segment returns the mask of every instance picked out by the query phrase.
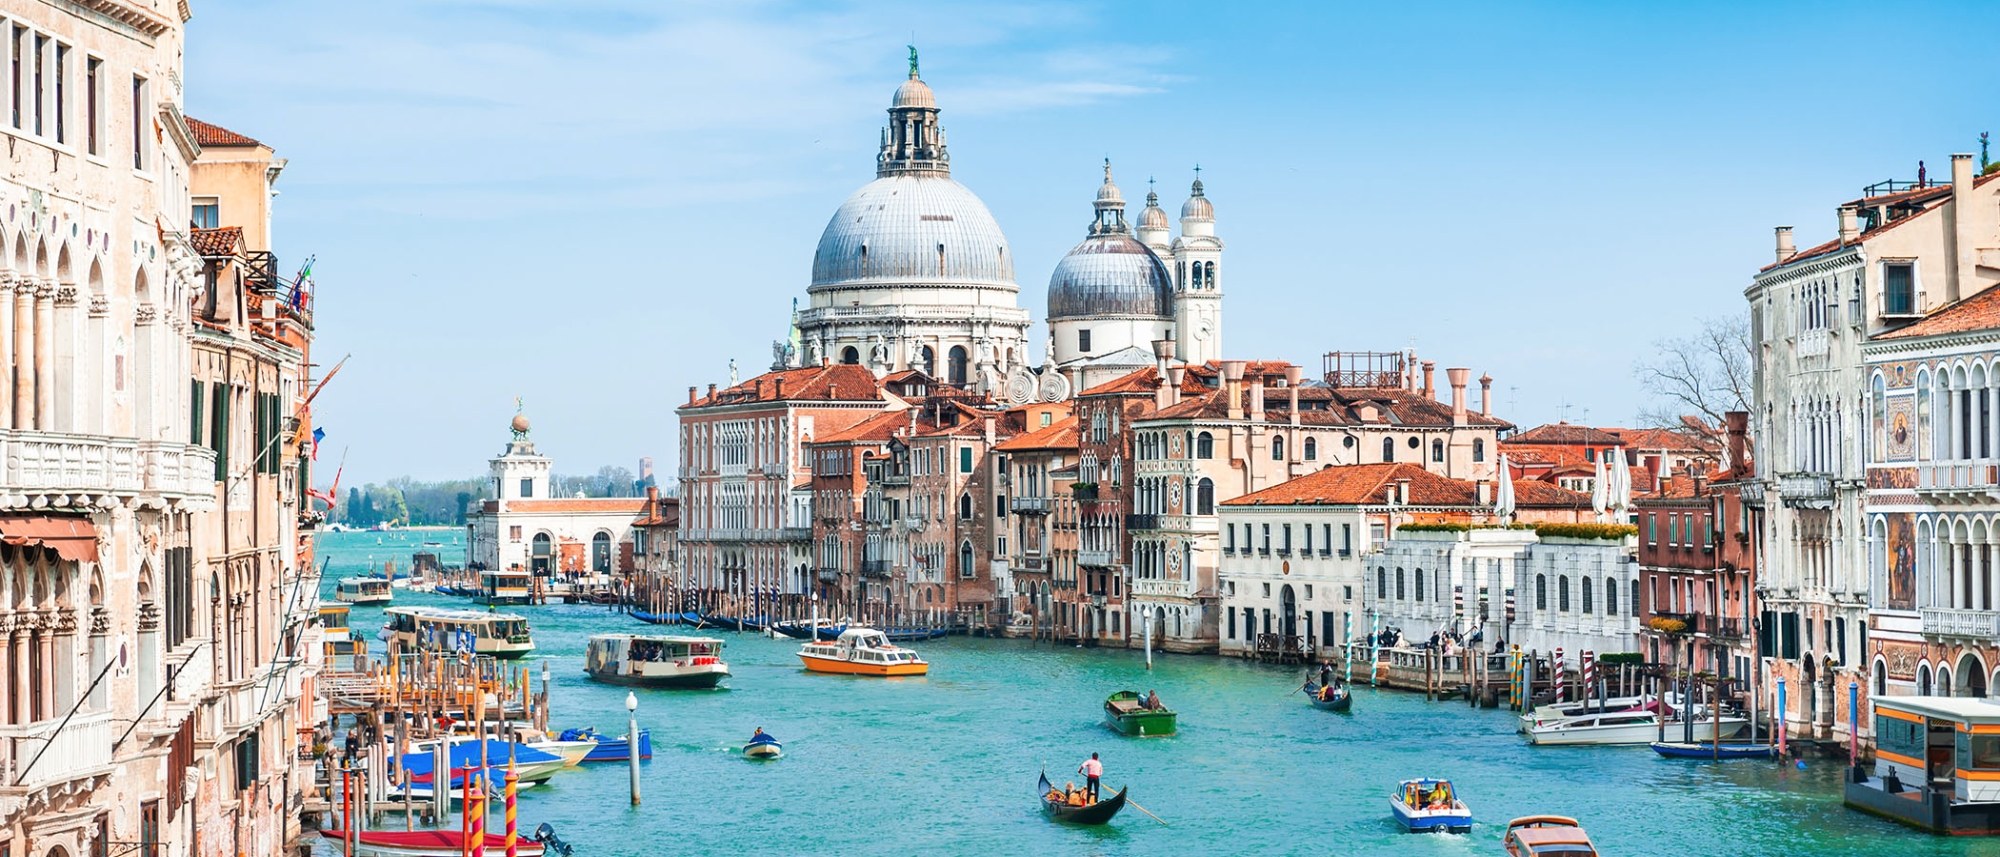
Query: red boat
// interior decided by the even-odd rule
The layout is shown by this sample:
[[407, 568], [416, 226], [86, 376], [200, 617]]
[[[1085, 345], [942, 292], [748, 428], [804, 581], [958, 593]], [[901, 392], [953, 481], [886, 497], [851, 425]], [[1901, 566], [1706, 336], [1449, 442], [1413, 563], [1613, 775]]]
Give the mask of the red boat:
[[[462, 857], [467, 836], [456, 830], [435, 830], [431, 831], [361, 831], [359, 846], [354, 852], [357, 857]], [[528, 836], [518, 836], [515, 852], [521, 857], [544, 857], [545, 845]], [[488, 833], [484, 838], [486, 854], [505, 855], [505, 836]], [[341, 842], [345, 837], [343, 830], [323, 830], [319, 833], [326, 839]]]

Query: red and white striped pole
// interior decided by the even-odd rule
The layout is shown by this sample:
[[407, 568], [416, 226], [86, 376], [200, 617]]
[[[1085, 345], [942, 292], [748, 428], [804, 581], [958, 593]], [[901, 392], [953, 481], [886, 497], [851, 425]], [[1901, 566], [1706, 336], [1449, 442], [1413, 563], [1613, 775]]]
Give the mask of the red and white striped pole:
[[1554, 652], [1552, 667], [1552, 679], [1555, 702], [1567, 702], [1564, 649], [1557, 647]]
[[1593, 650], [1584, 650], [1581, 655], [1582, 699], [1587, 703], [1596, 692], [1596, 660]]

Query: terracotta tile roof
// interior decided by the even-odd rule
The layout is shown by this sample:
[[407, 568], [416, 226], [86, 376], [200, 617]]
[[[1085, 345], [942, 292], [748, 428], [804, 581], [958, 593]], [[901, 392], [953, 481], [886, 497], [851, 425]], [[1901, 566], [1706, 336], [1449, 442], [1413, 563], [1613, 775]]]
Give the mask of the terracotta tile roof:
[[2000, 288], [1989, 288], [1956, 303], [1933, 312], [1925, 318], [1907, 326], [1876, 335], [1873, 340], [1892, 340], [2000, 328]]
[[781, 401], [881, 401], [880, 384], [871, 370], [859, 365], [834, 364], [768, 372], [684, 405], [682, 409]]
[[1709, 454], [1719, 454], [1722, 450], [1722, 445], [1712, 438], [1698, 433], [1692, 429], [1676, 429], [1654, 428], [1643, 429], [1605, 428], [1601, 430], [1614, 435], [1630, 450], [1657, 450]]
[[205, 257], [218, 257], [234, 255], [243, 249], [243, 236], [241, 227], [222, 227], [224, 228], [204, 229], [199, 228], [190, 230], [190, 241], [198, 255]]
[[198, 145], [204, 147], [258, 146], [263, 144], [251, 138], [206, 122], [187, 115], [185, 120]]
[[1141, 393], [1151, 394], [1158, 386], [1156, 367], [1148, 367], [1085, 390], [1077, 395], [1084, 396]]
[[1077, 419], [1068, 418], [1024, 435], [1019, 435], [995, 446], [995, 451], [1012, 452], [1038, 450], [1073, 450], [1078, 448], [1078, 432]]
[[1514, 482], [1516, 508], [1589, 508], [1592, 501], [1589, 494], [1570, 490], [1549, 482], [1525, 480]]
[[1417, 465], [1408, 463], [1332, 466], [1257, 492], [1224, 502], [1224, 506], [1291, 505], [1371, 505], [1385, 502], [1388, 492], [1395, 490], [1399, 480], [1410, 480], [1409, 504], [1428, 506], [1470, 506], [1476, 502], [1475, 484], [1434, 474]]
[[845, 429], [819, 435], [814, 439], [813, 444], [884, 442], [893, 436], [897, 429], [909, 425], [909, 413], [905, 410], [896, 410], [874, 415]]
[[[1937, 211], [1951, 196], [1951, 187], [1948, 183], [1852, 201], [1859, 208], [1874, 208], [1888, 206], [1926, 206], [1920, 211], [1892, 220], [1860, 234], [1851, 244], [1864, 243], [1888, 231]], [[1838, 238], [1798, 252], [1784, 260], [1763, 266], [1760, 272], [1807, 260], [1845, 248], [1842, 242]], [[1975, 176], [1972, 186], [1976, 188], [2000, 177], [2000, 173]]]
[[1617, 446], [1624, 444], [1619, 436], [1612, 432], [1587, 426], [1564, 423], [1555, 423], [1532, 428], [1501, 441], [1502, 448], [1518, 444], [1559, 445], [1580, 445], [1584, 444]]
[[635, 515], [646, 507], [646, 498], [562, 498], [542, 500], [526, 499], [505, 501], [508, 513], [531, 514], [617, 513], [622, 512]]

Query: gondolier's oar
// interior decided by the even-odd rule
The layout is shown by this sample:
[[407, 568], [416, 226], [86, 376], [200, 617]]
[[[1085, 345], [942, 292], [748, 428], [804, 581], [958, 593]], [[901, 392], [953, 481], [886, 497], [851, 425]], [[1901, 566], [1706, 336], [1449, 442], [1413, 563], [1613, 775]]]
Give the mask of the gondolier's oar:
[[1126, 803], [1132, 806], [1160, 823], [1164, 826], [1171, 826], [1163, 820], [1135, 802], [1128, 795], [1125, 800]]

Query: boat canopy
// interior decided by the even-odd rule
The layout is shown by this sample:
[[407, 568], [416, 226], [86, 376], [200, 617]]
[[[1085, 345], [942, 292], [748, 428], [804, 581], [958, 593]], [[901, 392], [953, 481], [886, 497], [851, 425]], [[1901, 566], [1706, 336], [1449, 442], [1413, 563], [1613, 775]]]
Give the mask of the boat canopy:
[[[521, 744], [489, 739], [483, 742], [486, 762], [496, 771], [505, 771], [510, 754], [518, 765], [559, 760], [559, 756]], [[470, 741], [453, 744], [450, 748], [447, 764], [455, 771], [480, 768], [482, 741]], [[404, 755], [400, 760], [403, 768], [413, 774], [429, 774], [434, 764], [431, 752], [415, 752]]]
[[1888, 709], [1922, 717], [1953, 721], [1969, 725], [1991, 725], [2000, 724], [2000, 705], [1977, 698], [1954, 697], [1884, 696], [1872, 700], [1877, 709]]
[[858, 647], [865, 647], [886, 648], [890, 646], [885, 634], [879, 630], [863, 628], [850, 628], [839, 635], [838, 642], [843, 645]]

